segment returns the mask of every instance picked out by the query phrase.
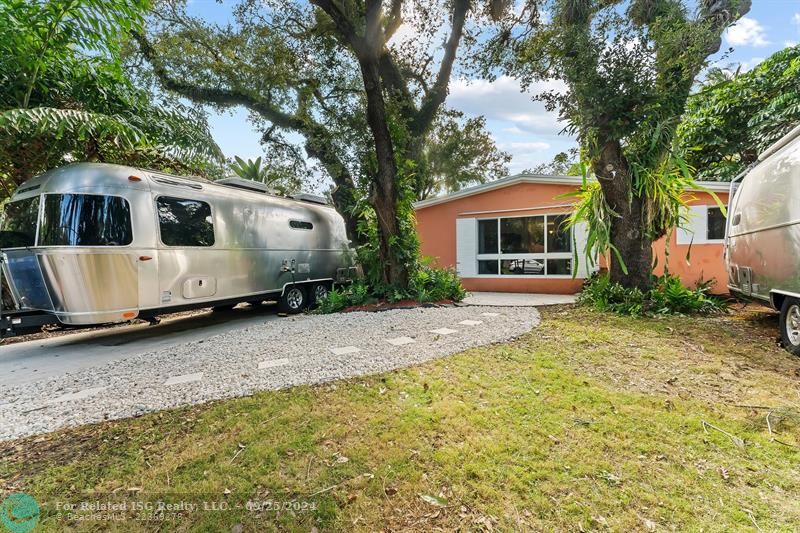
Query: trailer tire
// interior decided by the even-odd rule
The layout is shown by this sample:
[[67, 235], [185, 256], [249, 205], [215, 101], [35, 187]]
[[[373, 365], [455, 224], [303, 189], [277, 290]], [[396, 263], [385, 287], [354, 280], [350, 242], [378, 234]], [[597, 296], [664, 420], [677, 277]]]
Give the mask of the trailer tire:
[[308, 307], [308, 293], [306, 288], [301, 285], [289, 285], [284, 291], [279, 302], [279, 311], [290, 314], [296, 314], [301, 312]]
[[800, 356], [800, 300], [787, 296], [782, 303], [780, 313], [780, 331], [781, 343], [784, 348], [792, 354]]
[[313, 307], [317, 307], [321, 301], [323, 299], [328, 295], [331, 289], [331, 284], [326, 282], [321, 283], [317, 283], [312, 286], [311, 295], [311, 304]]

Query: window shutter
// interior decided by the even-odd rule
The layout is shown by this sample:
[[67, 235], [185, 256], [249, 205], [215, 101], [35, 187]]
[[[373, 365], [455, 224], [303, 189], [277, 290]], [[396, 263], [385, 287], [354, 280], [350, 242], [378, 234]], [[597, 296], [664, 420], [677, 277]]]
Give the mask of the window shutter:
[[676, 228], [676, 235], [677, 245], [701, 244], [707, 241], [707, 212], [708, 206], [702, 205], [688, 207], [689, 213], [689, 220], [685, 228]]
[[588, 278], [590, 274], [598, 270], [598, 262], [596, 256], [594, 259], [594, 265], [589, 265], [586, 256], [586, 248], [588, 240], [588, 224], [585, 222], [580, 222], [573, 227], [577, 256], [577, 273], [576, 278], [583, 279]]
[[464, 277], [471, 277], [477, 275], [477, 261], [476, 257], [477, 251], [477, 223], [475, 218], [460, 218], [456, 220], [456, 269], [459, 276]]

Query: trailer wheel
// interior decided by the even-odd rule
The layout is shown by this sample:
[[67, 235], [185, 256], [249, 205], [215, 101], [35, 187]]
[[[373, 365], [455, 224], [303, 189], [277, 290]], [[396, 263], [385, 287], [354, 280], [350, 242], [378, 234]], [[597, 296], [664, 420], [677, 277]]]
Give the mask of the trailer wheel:
[[786, 296], [781, 307], [780, 318], [780, 323], [781, 343], [786, 350], [795, 355], [800, 355], [800, 300]]
[[306, 290], [302, 285], [293, 285], [286, 288], [279, 302], [280, 311], [291, 314], [301, 313], [308, 305], [308, 298]]
[[329, 294], [330, 290], [330, 283], [318, 283], [313, 286], [311, 294], [312, 296], [312, 305], [316, 306]]

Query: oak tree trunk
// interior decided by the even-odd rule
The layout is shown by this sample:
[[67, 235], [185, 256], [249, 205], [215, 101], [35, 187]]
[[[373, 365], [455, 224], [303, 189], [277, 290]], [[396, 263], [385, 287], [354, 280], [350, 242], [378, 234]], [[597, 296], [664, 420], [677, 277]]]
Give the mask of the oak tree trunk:
[[643, 228], [645, 204], [643, 199], [631, 192], [631, 182], [632, 178], [627, 160], [618, 141], [609, 141], [604, 145], [599, 158], [593, 165], [593, 169], [599, 180], [603, 195], [608, 205], [618, 216], [612, 217], [610, 233], [611, 244], [616, 248], [622, 258], [627, 274], [614, 251], [610, 251], [610, 279], [627, 288], [638, 288], [646, 292], [651, 286], [652, 260], [652, 241]]
[[383, 267], [382, 277], [384, 282], [394, 286], [406, 287], [408, 283], [408, 274], [406, 266], [391, 252], [390, 241], [392, 237], [399, 234], [399, 225], [397, 217], [397, 202], [398, 198], [397, 181], [397, 171], [394, 156], [394, 150], [388, 126], [377, 54], [365, 54], [359, 61], [367, 99], [367, 121], [375, 143], [375, 151], [377, 159], [377, 174], [373, 180], [370, 200], [377, 216], [380, 260]]

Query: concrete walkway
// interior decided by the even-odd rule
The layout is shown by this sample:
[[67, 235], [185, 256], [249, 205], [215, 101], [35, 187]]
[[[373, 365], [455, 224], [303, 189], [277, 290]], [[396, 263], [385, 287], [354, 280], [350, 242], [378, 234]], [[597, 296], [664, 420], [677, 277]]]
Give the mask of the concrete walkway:
[[463, 303], [467, 305], [486, 306], [503, 306], [530, 307], [569, 304], [575, 303], [576, 295], [545, 294], [531, 293], [511, 293], [489, 292], [472, 292], [464, 299]]

